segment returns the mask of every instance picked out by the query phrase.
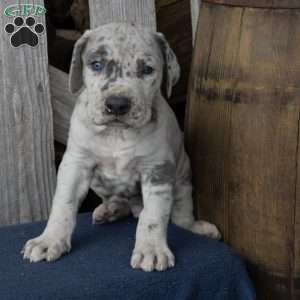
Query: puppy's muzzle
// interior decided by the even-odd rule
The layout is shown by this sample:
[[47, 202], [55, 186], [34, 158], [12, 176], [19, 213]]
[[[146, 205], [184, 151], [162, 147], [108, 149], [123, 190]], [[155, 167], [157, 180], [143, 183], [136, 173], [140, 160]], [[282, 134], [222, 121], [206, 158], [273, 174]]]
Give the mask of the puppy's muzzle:
[[111, 96], [107, 98], [105, 102], [105, 109], [106, 113], [112, 115], [121, 116], [126, 114], [130, 111], [131, 107], [131, 99], [127, 97], [121, 96]]

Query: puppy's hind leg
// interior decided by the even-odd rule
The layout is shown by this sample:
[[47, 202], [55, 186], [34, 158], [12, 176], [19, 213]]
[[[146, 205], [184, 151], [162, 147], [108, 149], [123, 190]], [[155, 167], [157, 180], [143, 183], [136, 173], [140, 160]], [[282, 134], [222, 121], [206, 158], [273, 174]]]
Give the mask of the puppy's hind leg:
[[136, 196], [134, 196], [129, 199], [129, 203], [131, 211], [132, 214], [134, 218], [139, 218], [140, 214], [143, 209], [143, 207], [142, 196], [140, 195]]
[[174, 224], [178, 226], [186, 229], [198, 234], [207, 236], [214, 239], [220, 239], [221, 235], [219, 231], [216, 226], [208, 222], [204, 221], [196, 221], [193, 214], [193, 210], [192, 189], [191, 184], [186, 182], [182, 183], [177, 182], [175, 188], [175, 195], [174, 203], [172, 211], [171, 219]]
[[108, 201], [106, 200], [95, 209], [92, 216], [94, 225], [95, 224], [101, 224], [111, 222], [113, 222], [119, 219], [129, 216], [130, 212], [131, 212], [130, 207], [128, 201], [128, 199], [118, 196], [112, 196]]

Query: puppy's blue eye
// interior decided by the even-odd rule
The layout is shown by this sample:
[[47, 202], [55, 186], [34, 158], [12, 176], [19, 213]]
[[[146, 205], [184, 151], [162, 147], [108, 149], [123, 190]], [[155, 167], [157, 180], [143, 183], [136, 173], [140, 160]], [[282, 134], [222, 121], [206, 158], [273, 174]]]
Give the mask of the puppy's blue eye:
[[154, 69], [150, 66], [145, 65], [143, 68], [143, 74], [146, 75], [151, 75], [154, 71]]
[[100, 71], [104, 68], [104, 63], [99, 61], [96, 61], [91, 64], [92, 70], [99, 72]]

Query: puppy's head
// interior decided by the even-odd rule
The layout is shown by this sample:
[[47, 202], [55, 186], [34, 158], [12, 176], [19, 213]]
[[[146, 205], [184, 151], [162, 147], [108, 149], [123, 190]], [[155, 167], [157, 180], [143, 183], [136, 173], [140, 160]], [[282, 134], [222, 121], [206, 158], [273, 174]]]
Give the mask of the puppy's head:
[[168, 98], [171, 96], [172, 88], [178, 81], [180, 74], [180, 69], [175, 55], [162, 34], [153, 32], [148, 29], [135, 27], [124, 23], [111, 23], [86, 32], [75, 45], [70, 73], [70, 89], [72, 93], [77, 93], [84, 87], [88, 96], [88, 115], [96, 125], [123, 125], [138, 128], [143, 126], [151, 120], [153, 109], [153, 101], [159, 95], [163, 77], [165, 77]]

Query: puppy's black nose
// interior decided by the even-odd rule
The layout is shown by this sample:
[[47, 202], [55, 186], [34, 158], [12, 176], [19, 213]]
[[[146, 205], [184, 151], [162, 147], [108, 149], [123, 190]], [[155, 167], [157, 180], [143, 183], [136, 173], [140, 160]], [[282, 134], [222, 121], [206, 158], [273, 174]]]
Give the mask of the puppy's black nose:
[[121, 115], [128, 113], [131, 107], [131, 102], [130, 98], [121, 96], [111, 96], [106, 99], [105, 104], [106, 111], [108, 114]]

